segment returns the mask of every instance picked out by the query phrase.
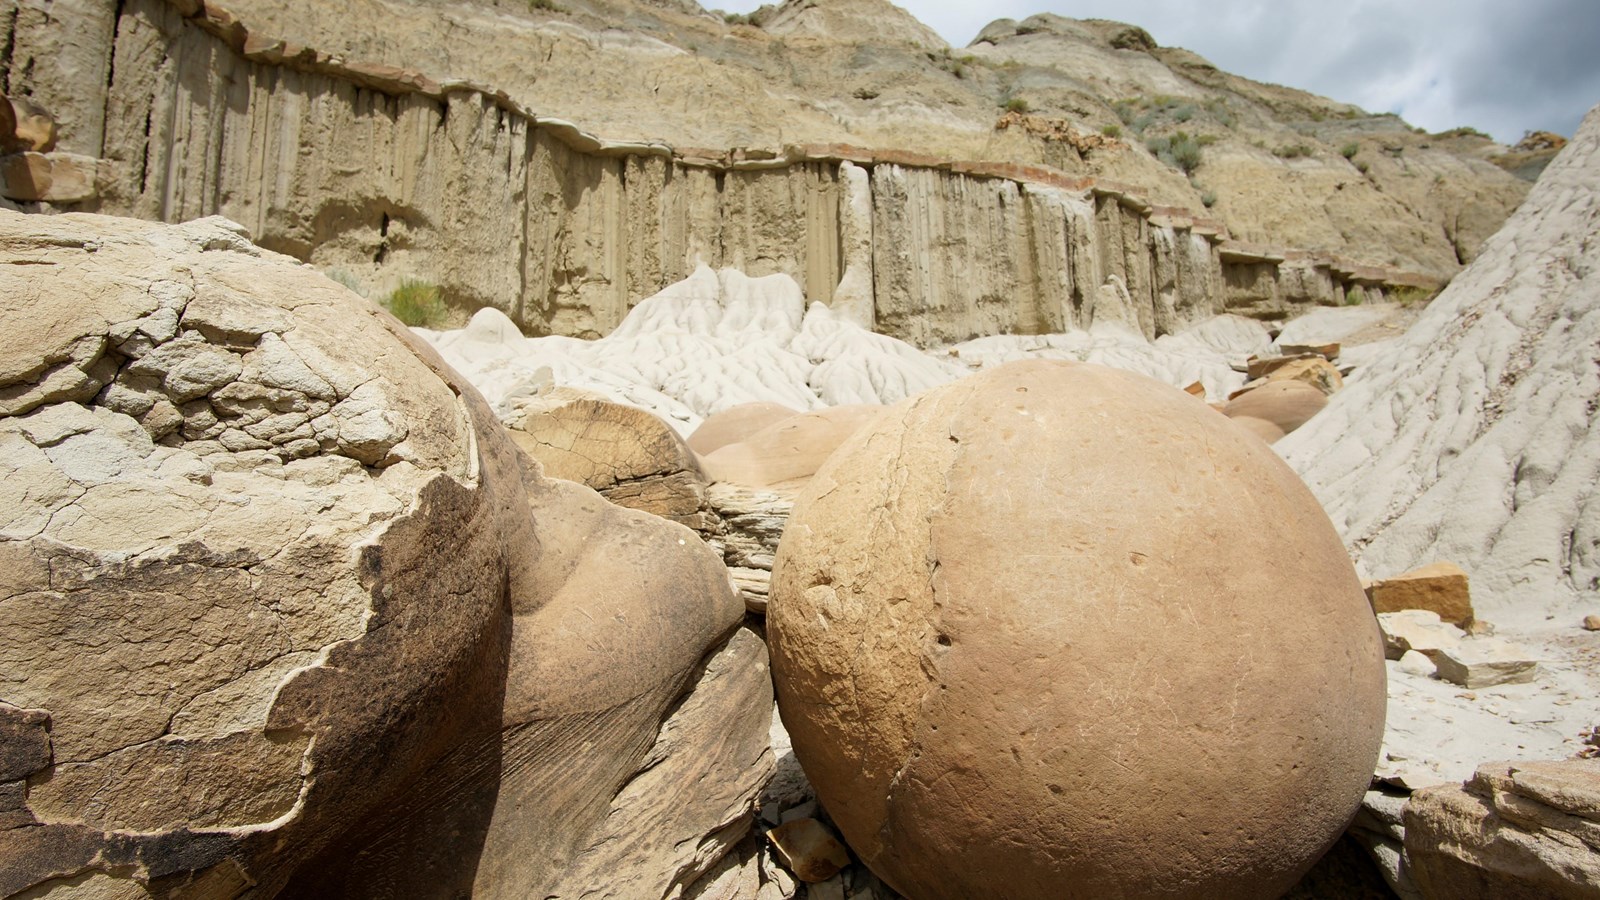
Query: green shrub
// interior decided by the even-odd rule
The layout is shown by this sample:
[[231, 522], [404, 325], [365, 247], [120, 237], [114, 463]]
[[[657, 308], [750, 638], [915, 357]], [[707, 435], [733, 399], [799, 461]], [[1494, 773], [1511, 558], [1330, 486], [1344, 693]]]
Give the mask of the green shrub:
[[529, 11], [543, 11], [559, 13], [566, 12], [566, 9], [552, 0], [527, 0], [527, 4]]
[[1312, 156], [1314, 152], [1310, 146], [1303, 144], [1285, 145], [1279, 146], [1273, 150], [1274, 155], [1284, 159], [1293, 159]]
[[1214, 98], [1205, 102], [1205, 108], [1224, 128], [1232, 128], [1235, 123], [1235, 117], [1223, 98]]
[[1006, 112], [1022, 114], [1029, 112], [1031, 107], [1025, 99], [1020, 97], [1011, 97], [1003, 103], [1002, 107]]
[[1347, 160], [1351, 159], [1359, 153], [1360, 147], [1358, 143], [1353, 142], [1343, 145], [1340, 149], [1340, 154]]
[[1218, 142], [1219, 137], [1211, 134], [1198, 135], [1195, 141], [1202, 147], [1209, 146]]
[[1438, 291], [1414, 286], [1399, 286], [1389, 292], [1390, 300], [1405, 308], [1410, 308], [1419, 304], [1424, 305], [1430, 302], [1437, 295]]
[[1218, 199], [1217, 195], [1214, 191], [1208, 190], [1201, 193], [1201, 203], [1208, 209], [1213, 207], [1216, 203]]
[[1363, 294], [1356, 286], [1351, 286], [1346, 289], [1344, 300], [1344, 305], [1349, 306], [1361, 305], [1363, 298]]
[[445, 308], [439, 287], [433, 283], [417, 279], [406, 278], [393, 290], [383, 304], [393, 315], [406, 325], [414, 327], [435, 327], [444, 320]]
[[1370, 173], [1370, 164], [1364, 160], [1355, 160], [1355, 166], [1360, 173], [1364, 175]]
[[1107, 137], [1115, 139], [1120, 137], [1122, 133], [1121, 127], [1116, 124], [1107, 124], [1100, 129], [1101, 134]]
[[1176, 122], [1181, 123], [1187, 122], [1192, 119], [1196, 111], [1196, 107], [1192, 104], [1185, 103], [1178, 106], [1172, 110], [1172, 117]]
[[1168, 137], [1152, 138], [1146, 141], [1146, 149], [1164, 163], [1180, 170], [1187, 175], [1192, 174], [1201, 162], [1202, 150], [1200, 141], [1183, 131], [1179, 131]]
[[1113, 111], [1124, 125], [1132, 125], [1137, 117], [1137, 114], [1134, 101], [1129, 99], [1115, 101], [1111, 107]]

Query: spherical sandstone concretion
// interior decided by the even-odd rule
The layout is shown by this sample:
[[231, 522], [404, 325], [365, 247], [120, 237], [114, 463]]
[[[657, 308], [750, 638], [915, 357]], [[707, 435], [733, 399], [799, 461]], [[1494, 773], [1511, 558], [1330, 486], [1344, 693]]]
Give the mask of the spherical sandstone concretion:
[[776, 558], [768, 623], [780, 709], [801, 763], [853, 850], [881, 877], [910, 898], [1273, 897], [1290, 887], [1342, 832], [1367, 788], [1384, 729], [1385, 673], [1379, 632], [1342, 544], [1314, 497], [1269, 447], [1182, 392], [1137, 375], [1076, 363], [1030, 361], [1008, 365], [924, 394], [885, 415], [842, 446], [799, 498]]

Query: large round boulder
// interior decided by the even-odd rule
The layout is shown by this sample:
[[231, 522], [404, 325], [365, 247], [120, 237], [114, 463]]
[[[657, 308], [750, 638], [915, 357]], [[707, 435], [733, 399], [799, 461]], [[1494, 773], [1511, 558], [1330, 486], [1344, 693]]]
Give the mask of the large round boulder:
[[846, 442], [814, 477], [798, 501], [775, 560], [768, 623], [780, 709], [802, 765], [855, 852], [898, 891], [917, 898], [1008, 897], [1274, 897], [1291, 885], [1342, 832], [1367, 788], [1383, 732], [1385, 675], [1379, 632], [1342, 545], [1314, 498], [1269, 448], [1182, 393], [1141, 376], [1073, 362], [1014, 363], [930, 392], [894, 409]]

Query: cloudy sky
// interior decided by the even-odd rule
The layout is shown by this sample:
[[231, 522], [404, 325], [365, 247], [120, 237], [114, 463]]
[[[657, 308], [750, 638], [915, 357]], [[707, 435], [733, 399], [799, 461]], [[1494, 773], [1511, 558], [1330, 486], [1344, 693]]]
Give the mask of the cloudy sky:
[[[1305, 89], [1376, 112], [1392, 112], [1433, 132], [1469, 125], [1513, 144], [1527, 130], [1544, 129], [1570, 136], [1587, 110], [1600, 101], [1600, 0], [1338, 0], [982, 0], [895, 0], [957, 47], [967, 44], [991, 20], [1048, 11], [1075, 18], [1109, 18], [1141, 25], [1161, 44], [1192, 49], [1225, 70], [1251, 78]], [[702, 6], [746, 13], [761, 5], [761, 0], [702, 0]]]

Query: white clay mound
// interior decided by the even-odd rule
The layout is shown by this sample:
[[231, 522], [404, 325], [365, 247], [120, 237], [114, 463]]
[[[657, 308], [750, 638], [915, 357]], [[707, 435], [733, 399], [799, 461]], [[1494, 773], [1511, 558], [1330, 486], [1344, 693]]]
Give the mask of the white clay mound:
[[1391, 704], [1386, 764], [1410, 781], [1460, 780], [1484, 759], [1564, 758], [1579, 750], [1578, 730], [1593, 725], [1593, 698], [1600, 693], [1596, 640], [1578, 627], [1583, 615], [1600, 612], [1600, 434], [1593, 426], [1600, 397], [1600, 113], [1598, 108], [1537, 184], [1523, 206], [1401, 339], [1393, 342], [1313, 420], [1275, 446], [1318, 495], [1366, 575], [1385, 578], [1440, 559], [1455, 562], [1469, 573], [1476, 613], [1538, 656], [1542, 672], [1535, 683], [1468, 692], [1391, 668]]
[[1142, 336], [1112, 325], [1063, 335], [986, 337], [943, 350], [925, 352], [899, 340], [871, 332], [819, 302], [808, 306], [797, 284], [784, 274], [752, 279], [733, 269], [715, 271], [703, 266], [686, 279], [639, 303], [612, 334], [595, 342], [563, 337], [525, 338], [505, 316], [492, 308], [479, 311], [465, 329], [447, 332], [419, 331], [506, 416], [520, 397], [530, 396], [552, 384], [583, 389], [652, 411], [688, 435], [708, 415], [748, 402], [774, 402], [802, 411], [845, 405], [894, 403], [984, 367], [1030, 356], [1081, 360], [1139, 372], [1178, 387], [1202, 381], [1211, 397], [1224, 397], [1245, 379], [1231, 368], [1253, 353], [1270, 353], [1270, 338], [1259, 322], [1223, 315], [1183, 333], [1148, 342]]

